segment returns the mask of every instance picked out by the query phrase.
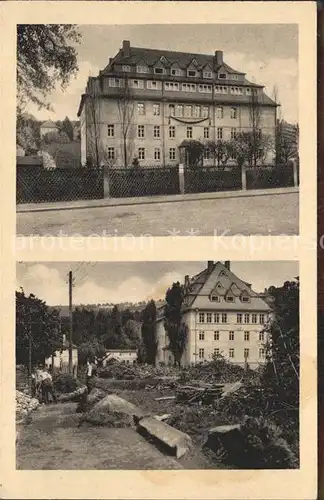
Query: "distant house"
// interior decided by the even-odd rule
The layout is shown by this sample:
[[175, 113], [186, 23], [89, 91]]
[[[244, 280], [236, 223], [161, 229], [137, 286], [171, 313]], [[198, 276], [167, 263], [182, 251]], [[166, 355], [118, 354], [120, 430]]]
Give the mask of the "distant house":
[[111, 349], [106, 351], [107, 357], [103, 362], [103, 366], [107, 366], [105, 365], [112, 359], [116, 361], [124, 362], [128, 364], [132, 364], [136, 363], [137, 359], [137, 351], [133, 349]]
[[[57, 349], [53, 354], [54, 355], [45, 359], [45, 366], [50, 369], [55, 373], [59, 372], [60, 373], [69, 373], [69, 348], [66, 342], [65, 336], [63, 336], [63, 344], [61, 349]], [[74, 344], [72, 347], [72, 365], [73, 375], [76, 376], [78, 369], [78, 349]]]
[[41, 138], [45, 136], [47, 134], [51, 132], [59, 132], [59, 130], [57, 126], [54, 121], [49, 120], [42, 123], [40, 127], [40, 136]]

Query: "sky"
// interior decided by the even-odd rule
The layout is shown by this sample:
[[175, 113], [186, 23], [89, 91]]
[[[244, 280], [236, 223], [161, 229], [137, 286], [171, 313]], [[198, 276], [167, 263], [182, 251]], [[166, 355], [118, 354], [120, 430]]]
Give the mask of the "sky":
[[[177, 281], [183, 283], [185, 275], [193, 276], [207, 267], [207, 262], [177, 262], [116, 262], [111, 263], [103, 262], [78, 262], [25, 262], [17, 263], [16, 282], [16, 290], [23, 288], [26, 294], [32, 293], [50, 305], [68, 305], [68, 271], [72, 271], [75, 278], [73, 290], [73, 305], [84, 304], [135, 302], [134, 303], [151, 299], [164, 299], [167, 288]], [[244, 281], [251, 283], [254, 290], [260, 292], [272, 285], [281, 286], [285, 281], [293, 279], [299, 275], [298, 263], [293, 261], [264, 261], [231, 261], [231, 270]]]
[[72, 79], [64, 93], [58, 88], [48, 98], [54, 108], [54, 113], [43, 110], [39, 111], [34, 105], [25, 110], [40, 120], [60, 120], [67, 116], [71, 119], [77, 119], [77, 112], [81, 95], [84, 91], [88, 77], [97, 75], [108, 63], [110, 57], [114, 57], [122, 45], [122, 40], [130, 40], [132, 46], [210, 54], [223, 49], [225, 62], [238, 71], [245, 72], [248, 80], [265, 85], [267, 94], [272, 98], [274, 85], [278, 87], [278, 99], [281, 105], [282, 118], [296, 124], [298, 116], [298, 26], [291, 24], [266, 24], [260, 25], [250, 24], [212, 24], [208, 25], [81, 25], [82, 43], [77, 46], [79, 69], [77, 77]]

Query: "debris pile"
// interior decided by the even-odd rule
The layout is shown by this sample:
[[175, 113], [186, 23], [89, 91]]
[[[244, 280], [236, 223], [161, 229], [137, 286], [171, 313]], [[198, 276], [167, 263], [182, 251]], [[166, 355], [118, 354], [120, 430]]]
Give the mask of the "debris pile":
[[16, 420], [18, 421], [23, 419], [28, 416], [30, 412], [35, 410], [39, 405], [39, 401], [36, 399], [24, 393], [17, 390], [16, 391]]

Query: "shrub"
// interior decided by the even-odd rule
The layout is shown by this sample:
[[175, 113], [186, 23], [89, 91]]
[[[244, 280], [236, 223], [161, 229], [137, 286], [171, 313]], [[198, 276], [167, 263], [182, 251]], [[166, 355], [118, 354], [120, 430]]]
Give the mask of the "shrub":
[[55, 391], [59, 393], [63, 393], [64, 394], [74, 392], [80, 385], [76, 379], [70, 375], [68, 374], [60, 374], [58, 375], [53, 377], [53, 382]]

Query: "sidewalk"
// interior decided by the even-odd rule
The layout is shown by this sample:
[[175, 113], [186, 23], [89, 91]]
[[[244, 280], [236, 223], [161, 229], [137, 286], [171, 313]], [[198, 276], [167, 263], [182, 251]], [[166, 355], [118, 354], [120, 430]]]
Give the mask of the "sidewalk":
[[34, 203], [17, 205], [17, 213], [23, 213], [44, 212], [94, 208], [103, 207], [112, 207], [164, 203], [193, 201], [219, 199], [253, 197], [275, 195], [284, 195], [292, 193], [299, 193], [299, 187], [291, 187], [287, 188], [279, 188], [239, 191], [230, 191], [206, 193], [200, 193], [154, 196], [147, 197], [113, 198], [107, 198], [96, 200], [83, 200], [45, 203]]

